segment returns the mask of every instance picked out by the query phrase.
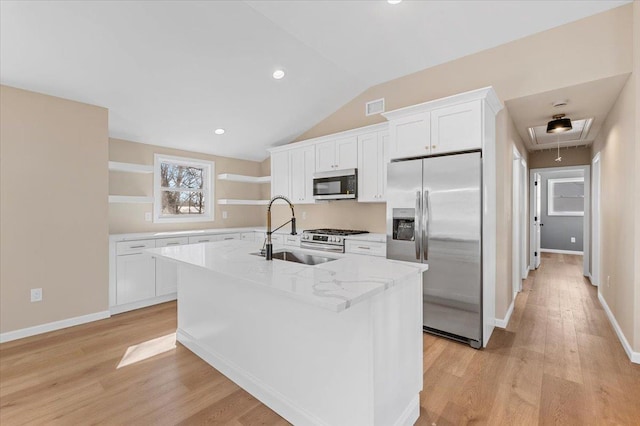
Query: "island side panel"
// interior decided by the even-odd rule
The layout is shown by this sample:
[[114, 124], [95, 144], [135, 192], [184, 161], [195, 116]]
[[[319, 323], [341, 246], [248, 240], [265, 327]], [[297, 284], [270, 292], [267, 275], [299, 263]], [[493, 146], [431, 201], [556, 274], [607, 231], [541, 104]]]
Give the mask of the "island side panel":
[[419, 416], [419, 394], [423, 387], [422, 277], [422, 273], [418, 273], [397, 283], [390, 289], [372, 298], [374, 333], [374, 378], [375, 426], [398, 425], [413, 425]]
[[178, 280], [178, 340], [214, 367], [294, 424], [340, 425], [374, 425], [373, 321], [371, 301], [364, 301], [342, 312], [338, 313], [301, 302], [238, 279], [195, 267], [180, 264]]

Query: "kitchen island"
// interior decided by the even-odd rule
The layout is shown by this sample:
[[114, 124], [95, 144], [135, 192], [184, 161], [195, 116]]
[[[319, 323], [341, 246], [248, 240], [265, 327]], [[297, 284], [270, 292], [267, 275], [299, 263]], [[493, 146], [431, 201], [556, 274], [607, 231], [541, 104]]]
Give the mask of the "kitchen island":
[[[300, 425], [411, 425], [419, 416], [419, 393], [422, 389], [422, 273], [426, 266], [357, 255], [325, 255], [335, 260], [313, 266], [281, 260], [268, 261], [254, 254], [261, 248], [256, 243], [233, 240], [147, 250], [158, 260], [178, 262], [178, 341], [293, 424]], [[319, 255], [315, 251], [295, 250]]]

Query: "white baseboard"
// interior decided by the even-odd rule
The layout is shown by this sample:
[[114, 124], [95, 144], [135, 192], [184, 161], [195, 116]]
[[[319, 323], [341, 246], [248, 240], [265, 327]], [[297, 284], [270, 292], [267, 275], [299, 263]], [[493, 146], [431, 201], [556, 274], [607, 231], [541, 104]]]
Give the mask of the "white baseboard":
[[420, 414], [420, 402], [419, 395], [416, 395], [405, 409], [401, 415], [395, 423], [395, 426], [413, 426], [418, 419]]
[[586, 277], [588, 278], [590, 283], [595, 287], [598, 287], [598, 284], [594, 282], [593, 278], [590, 272]]
[[634, 352], [631, 346], [626, 338], [604, 298], [600, 292], [598, 292], [598, 298], [606, 313], [627, 355], [632, 363], [640, 364], [640, 352]]
[[499, 328], [505, 329], [508, 325], [509, 321], [514, 309], [515, 299], [515, 295], [518, 293], [514, 293], [514, 296], [509, 307], [507, 311], [504, 319], [500, 319], [496, 318], [495, 321], [495, 326]]
[[171, 293], [166, 295], [165, 295], [130, 303], [127, 304], [117, 305], [110, 307], [110, 311], [111, 315], [114, 315], [129, 311], [138, 309], [170, 301], [177, 300], [177, 293]]
[[576, 255], [583, 255], [584, 253], [585, 252], [581, 251], [561, 250], [553, 249], [543, 249], [539, 250], [542, 252], [551, 253], [561, 254]]
[[49, 332], [87, 323], [111, 317], [109, 311], [102, 311], [94, 313], [62, 320], [12, 331], [0, 333], [0, 343], [2, 343]]

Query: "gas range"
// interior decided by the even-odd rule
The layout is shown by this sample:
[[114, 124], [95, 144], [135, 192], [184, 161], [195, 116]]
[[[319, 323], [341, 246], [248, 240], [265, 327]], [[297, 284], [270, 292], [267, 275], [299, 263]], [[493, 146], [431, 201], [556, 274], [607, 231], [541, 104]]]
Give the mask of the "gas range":
[[345, 253], [345, 246], [344, 237], [354, 235], [368, 233], [368, 231], [354, 230], [328, 229], [314, 229], [312, 230], [305, 230], [301, 236], [300, 246], [303, 248], [332, 252]]

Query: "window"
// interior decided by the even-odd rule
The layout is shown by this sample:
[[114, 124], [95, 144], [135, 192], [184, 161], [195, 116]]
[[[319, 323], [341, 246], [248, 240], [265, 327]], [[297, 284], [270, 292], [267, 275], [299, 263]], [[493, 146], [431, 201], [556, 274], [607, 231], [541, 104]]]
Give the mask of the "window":
[[584, 216], [584, 177], [576, 178], [548, 179], [547, 190], [548, 194], [547, 214], [550, 216]]
[[164, 223], [213, 221], [213, 196], [213, 187], [214, 163], [208, 161], [156, 154], [154, 168], [154, 222]]

